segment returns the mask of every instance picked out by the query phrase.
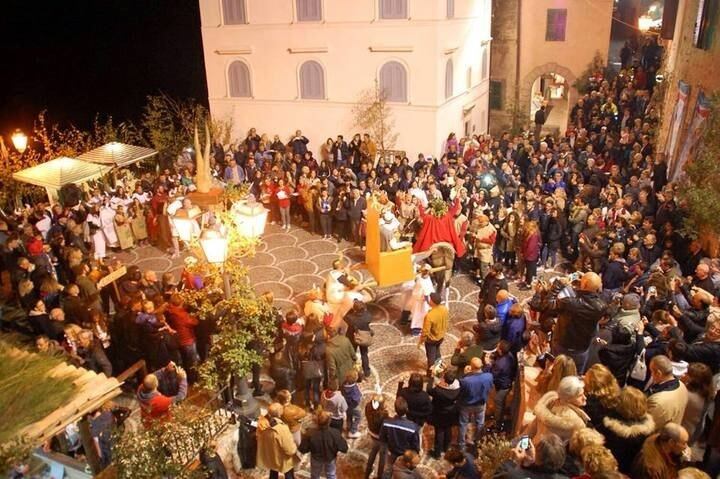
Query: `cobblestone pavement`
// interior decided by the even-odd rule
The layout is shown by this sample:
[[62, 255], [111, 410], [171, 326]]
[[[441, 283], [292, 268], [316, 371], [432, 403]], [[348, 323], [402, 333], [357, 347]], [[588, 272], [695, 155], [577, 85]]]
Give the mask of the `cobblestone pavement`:
[[[314, 285], [321, 286], [333, 260], [341, 254], [353, 265], [364, 262], [364, 254], [359, 247], [345, 241], [325, 240], [296, 226], [286, 232], [276, 225], [267, 225], [263, 240], [254, 257], [245, 260], [250, 278], [256, 292], [273, 291], [276, 306], [284, 310], [297, 306], [302, 307], [307, 293]], [[361, 384], [364, 402], [379, 388], [392, 406], [399, 381], [406, 381], [411, 373], [426, 371], [425, 351], [417, 347], [417, 339], [410, 336], [408, 327], [399, 325], [401, 307], [399, 286], [377, 289], [375, 301], [367, 306], [373, 316], [372, 327], [376, 335], [369, 353], [372, 376]], [[449, 296], [449, 307], [451, 315], [451, 326], [440, 350], [444, 358], [449, 359], [463, 331], [470, 328], [475, 321], [478, 287], [467, 274], [455, 274], [452, 279]], [[178, 279], [183, 266], [182, 257], [173, 259], [151, 247], [141, 247], [115, 255], [129, 263], [136, 264], [142, 269], [153, 269], [159, 272], [172, 271]], [[338, 477], [344, 479], [362, 478], [367, 455], [371, 445], [364, 421], [361, 427], [362, 438], [350, 441], [350, 452], [338, 459]], [[428, 454], [423, 454], [419, 470], [425, 478], [435, 478], [447, 469], [447, 464], [430, 458]], [[229, 436], [236, 435], [236, 429], [231, 429], [219, 440], [221, 452], [229, 471], [233, 468], [228, 449], [233, 446]], [[254, 478], [267, 477], [267, 472], [255, 469], [234, 475], [238, 478]], [[432, 427], [424, 427], [423, 450], [427, 453], [432, 443]], [[309, 464], [307, 456], [296, 469], [298, 477], [309, 477]], [[360, 269], [354, 271], [363, 281], [373, 279], [367, 270]], [[271, 379], [263, 374], [265, 389], [272, 389]], [[510, 292], [521, 295], [513, 285]], [[269, 401], [267, 395], [261, 402]]]

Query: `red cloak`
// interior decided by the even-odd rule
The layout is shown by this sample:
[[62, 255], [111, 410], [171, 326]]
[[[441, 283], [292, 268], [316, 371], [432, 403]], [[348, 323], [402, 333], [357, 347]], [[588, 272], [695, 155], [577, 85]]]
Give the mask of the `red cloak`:
[[422, 205], [419, 205], [419, 215], [423, 223], [413, 247], [413, 252], [416, 253], [430, 249], [433, 244], [440, 242], [448, 242], [454, 246], [457, 258], [463, 256], [466, 250], [463, 242], [459, 236], [455, 228], [455, 215], [461, 208], [459, 200], [457, 198], [444, 216], [439, 218], [431, 214], [426, 213]]

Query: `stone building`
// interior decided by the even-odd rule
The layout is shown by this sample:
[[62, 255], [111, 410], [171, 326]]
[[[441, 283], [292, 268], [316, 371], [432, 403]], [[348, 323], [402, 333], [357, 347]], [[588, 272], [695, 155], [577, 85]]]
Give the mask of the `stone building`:
[[199, 0], [210, 109], [214, 117], [233, 117], [236, 136], [244, 137], [249, 128], [255, 127], [259, 133], [278, 134], [285, 141], [299, 128], [310, 140], [310, 149], [316, 152], [327, 138], [342, 133], [349, 142], [354, 133], [363, 133], [354, 126], [352, 110], [362, 91], [372, 89], [377, 81], [391, 102], [396, 132], [399, 136], [396, 145], [413, 158], [418, 153], [437, 155], [450, 131], [459, 135], [486, 132], [488, 123], [488, 100], [491, 0]]
[[518, 117], [522, 125], [529, 122], [541, 104], [546, 101], [549, 112], [546, 126], [549, 131], [565, 130], [569, 109], [577, 100], [577, 91], [573, 86], [579, 75], [585, 72], [597, 52], [607, 60], [614, 0], [493, 0], [493, 8], [490, 80], [490, 132], [501, 131], [512, 124], [512, 112], [517, 104]]

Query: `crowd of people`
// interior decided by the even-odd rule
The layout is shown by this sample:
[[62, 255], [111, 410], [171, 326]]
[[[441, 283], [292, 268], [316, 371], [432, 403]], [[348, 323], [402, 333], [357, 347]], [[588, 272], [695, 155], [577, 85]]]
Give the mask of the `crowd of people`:
[[[314, 148], [299, 129], [287, 142], [251, 131], [234, 145], [213, 144], [213, 177], [228, 188], [243, 184], [269, 211], [269, 220], [287, 230], [301, 226], [329, 241], [350, 241], [364, 249], [367, 207], [377, 203], [396, 234], [414, 245], [430, 210], [449, 219], [436, 240], [462, 246], [453, 268], [471, 275], [479, 284], [477, 325], [464, 332], [451, 358], [444, 361], [439, 352], [451, 325], [443, 283], [434, 280], [429, 265], [420, 266], [415, 280], [403, 285], [403, 314], [394, 320], [426, 350], [427, 373], [413, 373], [391, 402], [381, 392], [364, 401], [359, 386], [372, 374], [368, 351], [373, 342], [372, 318], [363, 295], [342, 259], [335, 262], [323, 289], [314, 290], [305, 304], [279, 313], [274, 344], [255, 346], [267, 355], [267, 364], [254, 367], [251, 383], [257, 396], [270, 393], [273, 400], [257, 424], [257, 464], [270, 470], [270, 477], [293, 478], [298, 454], [310, 453], [311, 477], [336, 477], [336, 458], [366, 431], [372, 442], [364, 477], [417, 478], [422, 454], [447, 460], [446, 478], [481, 478], [475, 455], [488, 428], [509, 434], [513, 427], [511, 397], [526, 390], [533, 418], [513, 441], [513, 457], [501, 465], [497, 478], [699, 478], [720, 473], [720, 418], [715, 375], [720, 364], [720, 260], [710, 257], [684, 227], [685, 211], [655, 145], [659, 118], [647, 95], [647, 77], [631, 66], [613, 79], [597, 77], [570, 112], [571, 124], [563, 134], [542, 134], [542, 128], [520, 134], [448, 136], [438, 159], [420, 154], [414, 162], [401, 154], [380, 157], [371, 136], [356, 134], [349, 143], [340, 135]], [[208, 354], [213, 330], [182, 302], [181, 288], [203, 288], [203, 280], [186, 269], [180, 278], [130, 266], [116, 285], [98, 285], [101, 278], [122, 266], [111, 253], [147, 242], [176, 257], [182, 246], [171, 220], [178, 210], [193, 207], [182, 195], [194, 189], [193, 162], [182, 154], [174, 165], [158, 174], [119, 177], [115, 188], [97, 188], [75, 204], [37, 205], [5, 216], [0, 223], [4, 293], [27, 314], [2, 326], [34, 336], [38, 351], [64, 353], [72, 363], [109, 375], [119, 374], [141, 358], [156, 372], [147, 376], [136, 392], [146, 426], [169, 416], [170, 405], [184, 399], [199, 364]], [[101, 445], [107, 418], [100, 414], [94, 433]], [[265, 365], [275, 384], [271, 392], [259, 381]], [[433, 430], [433, 446], [422, 447], [423, 429]], [[513, 283], [531, 296], [525, 301], [509, 292]], [[213, 461], [212, 477], [226, 477], [221, 462]], [[98, 446], [103, 461], [110, 463], [110, 449]], [[387, 248], [406, 247], [405, 242], [388, 243]]]

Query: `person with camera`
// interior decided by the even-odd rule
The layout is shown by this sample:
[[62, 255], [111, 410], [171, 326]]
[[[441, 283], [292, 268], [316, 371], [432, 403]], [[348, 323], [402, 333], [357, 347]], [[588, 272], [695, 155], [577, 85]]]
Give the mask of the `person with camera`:
[[564, 354], [574, 359], [580, 374], [584, 371], [591, 343], [597, 332], [599, 322], [605, 313], [607, 305], [600, 296], [602, 283], [600, 276], [593, 272], [586, 272], [580, 279], [577, 289], [567, 284], [568, 280], [558, 279], [551, 286], [543, 281], [537, 282], [535, 295], [530, 299], [530, 305], [533, 310], [543, 313], [557, 314], [558, 318], [553, 330], [552, 351], [554, 355]]
[[567, 475], [560, 473], [566, 459], [566, 450], [564, 442], [555, 434], [547, 434], [540, 439], [536, 447], [528, 437], [521, 437], [513, 451], [513, 459], [504, 462], [494, 477], [498, 479], [568, 479]]

